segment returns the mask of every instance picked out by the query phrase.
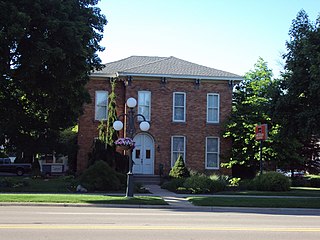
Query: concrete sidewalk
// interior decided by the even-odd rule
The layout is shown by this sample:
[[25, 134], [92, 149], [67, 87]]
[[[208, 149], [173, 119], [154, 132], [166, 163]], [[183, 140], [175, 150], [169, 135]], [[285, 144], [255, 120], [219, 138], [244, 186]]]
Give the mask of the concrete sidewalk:
[[186, 198], [188, 196], [182, 195], [180, 195], [169, 191], [165, 189], [163, 189], [158, 185], [146, 185], [145, 188], [150, 191], [151, 194], [157, 196], [162, 197], [169, 205], [170, 206], [174, 208], [200, 208], [197, 206], [195, 206], [189, 202]]

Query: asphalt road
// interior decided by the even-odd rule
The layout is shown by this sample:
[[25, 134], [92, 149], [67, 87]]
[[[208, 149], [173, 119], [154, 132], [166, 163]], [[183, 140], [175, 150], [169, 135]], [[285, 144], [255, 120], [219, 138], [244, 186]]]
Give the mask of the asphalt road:
[[232, 240], [241, 239], [249, 240], [253, 239], [284, 240], [301, 239], [318, 240], [320, 235], [320, 210], [285, 210], [261, 209], [217, 208], [212, 211], [200, 210], [187, 211], [182, 209], [159, 209], [125, 208], [83, 207], [55, 207], [33, 206], [0, 206], [0, 240], [7, 240], [55, 240], [59, 239], [78, 240], [91, 239], [98, 240], [102, 239], [158, 240], [180, 240], [197, 239], [202, 240], [211, 239], [228, 239]]

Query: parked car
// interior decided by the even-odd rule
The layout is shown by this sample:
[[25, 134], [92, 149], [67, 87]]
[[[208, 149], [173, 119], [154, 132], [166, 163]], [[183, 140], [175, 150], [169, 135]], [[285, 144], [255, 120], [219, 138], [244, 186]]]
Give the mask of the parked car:
[[0, 158], [0, 172], [5, 172], [18, 174], [16, 175], [21, 176], [25, 174], [26, 173], [30, 173], [31, 171], [31, 164], [17, 163], [12, 163], [10, 159], [11, 158]]

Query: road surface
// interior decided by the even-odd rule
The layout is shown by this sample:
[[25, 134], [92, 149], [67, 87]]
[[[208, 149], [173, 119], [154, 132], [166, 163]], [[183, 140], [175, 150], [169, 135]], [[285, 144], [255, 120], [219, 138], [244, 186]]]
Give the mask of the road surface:
[[256, 239], [263, 240], [277, 239], [286, 240], [299, 239], [318, 240], [320, 236], [320, 210], [303, 210], [265, 209], [217, 208], [212, 211], [200, 210], [187, 211], [182, 209], [160, 209], [126, 208], [86, 207], [5, 206], [0, 206], [0, 240], [55, 240], [59, 239], [78, 240], [92, 239], [97, 240], [119, 239], [142, 240], [182, 240], [195, 239], [204, 240], [208, 239], [231, 240], [241, 239], [246, 240]]

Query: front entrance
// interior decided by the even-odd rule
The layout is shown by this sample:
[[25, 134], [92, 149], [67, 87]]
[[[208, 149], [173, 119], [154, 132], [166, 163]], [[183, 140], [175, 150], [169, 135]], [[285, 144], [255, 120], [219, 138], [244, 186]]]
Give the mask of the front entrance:
[[154, 141], [153, 139], [150, 135], [142, 133], [144, 134], [139, 134], [134, 137], [135, 147], [133, 151], [132, 160], [133, 158], [133, 173], [136, 174], [148, 174], [153, 175], [154, 173]]

